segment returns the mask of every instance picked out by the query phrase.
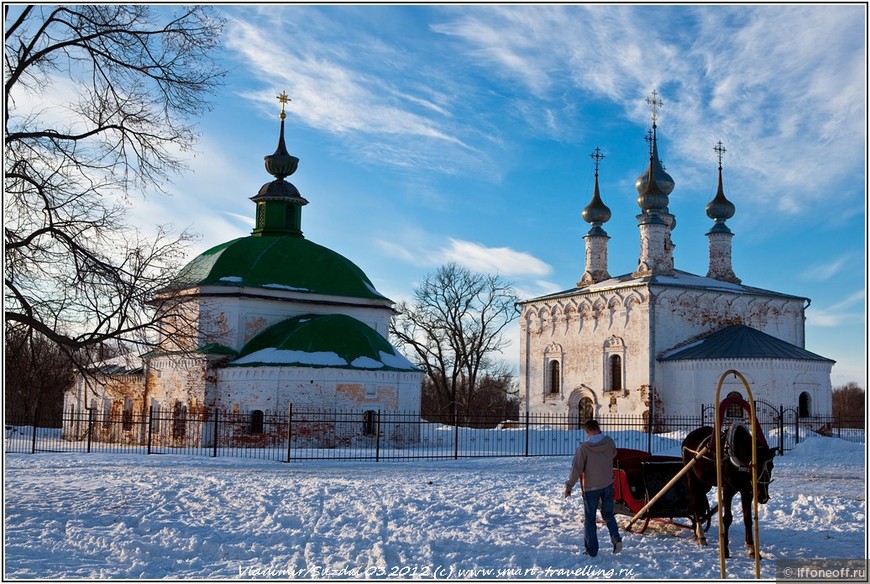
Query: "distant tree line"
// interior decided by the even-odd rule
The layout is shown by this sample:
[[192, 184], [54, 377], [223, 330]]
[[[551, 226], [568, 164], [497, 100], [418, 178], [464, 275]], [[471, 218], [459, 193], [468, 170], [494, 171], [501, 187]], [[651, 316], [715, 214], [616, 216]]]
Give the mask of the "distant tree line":
[[859, 386], [857, 382], [849, 382], [844, 385], [834, 388], [832, 395], [832, 414], [841, 419], [846, 427], [852, 427], [861, 428], [865, 427], [865, 390]]

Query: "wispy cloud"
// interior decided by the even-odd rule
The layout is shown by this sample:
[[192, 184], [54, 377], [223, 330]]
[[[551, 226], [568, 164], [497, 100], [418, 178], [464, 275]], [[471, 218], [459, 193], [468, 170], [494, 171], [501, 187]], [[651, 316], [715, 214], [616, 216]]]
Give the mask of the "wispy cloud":
[[834, 327], [866, 320], [865, 313], [866, 292], [862, 290], [853, 293], [841, 301], [826, 307], [807, 310], [807, 324], [811, 326], [828, 327]]
[[430, 268], [434, 268], [447, 263], [456, 263], [478, 272], [498, 274], [506, 277], [529, 279], [538, 287], [544, 281], [540, 279], [553, 273], [552, 267], [529, 253], [506, 247], [491, 247], [481, 243], [452, 238], [447, 238], [446, 242], [419, 231], [408, 230], [407, 237], [398, 232], [392, 240], [381, 240], [377, 242], [382, 251], [393, 257], [413, 265]]
[[[446, 174], [491, 168], [495, 167], [487, 153], [481, 151], [473, 142], [487, 139], [476, 129], [455, 116], [451, 106], [458, 102], [448, 70], [425, 65], [432, 57], [427, 54], [417, 54], [400, 45], [389, 45], [361, 27], [334, 21], [318, 29], [320, 36], [308, 33], [295, 19], [274, 20], [270, 11], [265, 17], [261, 10], [253, 12], [258, 18], [233, 18], [228, 29], [227, 45], [243, 62], [245, 67], [270, 90], [242, 90], [239, 94], [272, 114], [275, 106], [271, 94], [286, 88], [291, 97], [291, 119], [338, 136], [346, 143], [348, 153], [363, 159], [406, 169], [421, 169]], [[277, 36], [294, 40], [287, 43], [270, 42]], [[299, 7], [306, 14], [317, 17], [316, 11]], [[414, 142], [413, 150], [407, 147], [409, 139]]]
[[496, 273], [509, 277], [517, 276], [532, 277], [546, 276], [552, 272], [552, 267], [528, 253], [511, 249], [507, 247], [488, 247], [479, 243], [450, 238], [447, 246], [435, 252], [433, 257], [438, 259], [440, 263], [454, 262], [476, 271], [488, 273]]
[[433, 30], [465, 44], [465, 57], [527, 89], [530, 98], [549, 104], [560, 99], [566, 78], [587, 95], [622, 105], [627, 117], [643, 124], [649, 116], [640, 97], [655, 86], [666, 96], [661, 126], [667, 133], [674, 157], [694, 165], [713, 165], [712, 146], [718, 138], [726, 142], [734, 186], [753, 184], [752, 206], [759, 203], [793, 215], [828, 200], [830, 189], [849, 186], [851, 198], [862, 196], [858, 185], [842, 185], [841, 178], [863, 165], [866, 73], [863, 45], [864, 7], [856, 6], [818, 6], [710, 6], [704, 7], [630, 6], [494, 7], [488, 10], [470, 9], [433, 26]]
[[801, 279], [811, 281], [823, 281], [828, 280], [840, 272], [852, 259], [852, 254], [848, 254], [838, 258], [831, 258], [822, 263], [817, 263], [810, 266], [801, 273]]

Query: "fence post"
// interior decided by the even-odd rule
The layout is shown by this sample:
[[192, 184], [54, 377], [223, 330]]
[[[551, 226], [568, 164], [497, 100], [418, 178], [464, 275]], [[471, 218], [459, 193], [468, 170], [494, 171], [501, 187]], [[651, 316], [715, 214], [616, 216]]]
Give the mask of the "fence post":
[[655, 399], [656, 397], [655, 386], [651, 383], [649, 387], [649, 411], [647, 443], [647, 452], [651, 454], [652, 452], [652, 437], [656, 421], [655, 417], [656, 403]]
[[212, 457], [216, 457], [218, 448], [218, 442], [219, 434], [218, 436], [219, 426], [218, 416], [219, 414], [219, 409], [215, 406], [214, 413], [214, 425], [213, 450]]
[[147, 440], [147, 449], [146, 453], [149, 455], [152, 454], [152, 441], [153, 427], [154, 407], [153, 405], [149, 406], [148, 419], [148, 424], [147, 433], [148, 431]]
[[380, 423], [381, 413], [379, 409], [376, 413], [376, 425], [375, 429], [376, 435], [376, 462], [379, 462], [380, 440], [380, 431], [381, 425]]
[[91, 447], [93, 427], [93, 417], [95, 409], [93, 408], [88, 408], [88, 428], [87, 437], [88, 435], [87, 444], [87, 453], [91, 453]]
[[31, 454], [35, 453], [36, 449], [37, 432], [38, 424], [38, 416], [39, 410], [37, 405], [34, 409], [33, 421], [32, 432], [32, 443]]
[[291, 402], [288, 407], [288, 419], [287, 442], [287, 463], [291, 462], [292, 448], [292, 429], [293, 407]]
[[780, 404], [779, 421], [779, 453], [781, 457], [784, 453], [784, 408], [783, 404]]
[[528, 410], [526, 410], [525, 415], [525, 457], [529, 457], [530, 441], [530, 414]]

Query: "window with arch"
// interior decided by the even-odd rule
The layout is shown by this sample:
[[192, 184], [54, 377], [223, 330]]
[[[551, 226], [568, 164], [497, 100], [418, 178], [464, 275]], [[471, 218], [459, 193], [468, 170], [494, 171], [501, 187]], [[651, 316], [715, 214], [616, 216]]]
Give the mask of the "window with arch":
[[263, 433], [264, 429], [264, 411], [257, 409], [250, 411], [249, 433], [254, 434], [259, 434]]
[[541, 387], [544, 399], [557, 399], [561, 397], [562, 385], [562, 363], [564, 355], [561, 345], [557, 343], [551, 343], [544, 351], [543, 355], [542, 372], [542, 385]]
[[602, 381], [602, 388], [606, 391], [622, 391], [625, 387], [625, 376], [624, 371], [625, 361], [625, 357], [627, 349], [625, 343], [622, 338], [614, 335], [605, 341], [603, 345], [603, 357], [602, 366], [603, 370]]
[[560, 375], [560, 365], [559, 361], [554, 359], [550, 361], [549, 368], [549, 394], [559, 394], [561, 390], [560, 383], [561, 380]]
[[812, 416], [811, 401], [811, 395], [807, 392], [802, 392], [799, 396], [798, 413], [799, 417], [804, 418]]
[[623, 389], [622, 385], [622, 359], [620, 355], [612, 354], [609, 358], [609, 382], [608, 391], [620, 391]]

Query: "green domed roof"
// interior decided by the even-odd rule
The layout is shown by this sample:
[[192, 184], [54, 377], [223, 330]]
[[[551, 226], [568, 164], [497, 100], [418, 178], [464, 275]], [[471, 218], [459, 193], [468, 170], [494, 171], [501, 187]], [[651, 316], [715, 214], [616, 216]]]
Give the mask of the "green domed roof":
[[253, 338], [242, 348], [237, 359], [231, 362], [230, 366], [269, 365], [342, 368], [349, 369], [407, 371], [418, 371], [409, 361], [398, 353], [383, 336], [369, 326], [349, 316], [341, 314], [322, 315], [308, 314], [295, 317], [276, 323]]
[[249, 236], [230, 241], [207, 250], [182, 268], [171, 284], [170, 289], [179, 289], [198, 286], [252, 287], [358, 298], [384, 300], [361, 269], [352, 262], [338, 253], [300, 237], [286, 236]]

